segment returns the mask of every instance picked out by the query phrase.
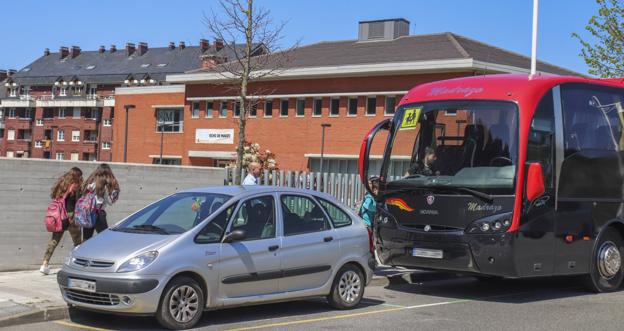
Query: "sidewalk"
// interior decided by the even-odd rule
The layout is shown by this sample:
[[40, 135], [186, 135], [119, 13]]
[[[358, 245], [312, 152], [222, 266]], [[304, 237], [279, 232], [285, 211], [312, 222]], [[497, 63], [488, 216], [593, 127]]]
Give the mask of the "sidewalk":
[[[50, 275], [44, 276], [37, 270], [13, 272], [0, 272], [0, 327], [61, 319], [69, 317], [68, 307], [62, 298], [56, 280], [56, 273], [61, 269], [52, 269]], [[369, 286], [385, 286], [398, 283], [407, 282], [411, 275], [418, 272], [384, 266], [380, 266], [375, 270], [375, 275]]]

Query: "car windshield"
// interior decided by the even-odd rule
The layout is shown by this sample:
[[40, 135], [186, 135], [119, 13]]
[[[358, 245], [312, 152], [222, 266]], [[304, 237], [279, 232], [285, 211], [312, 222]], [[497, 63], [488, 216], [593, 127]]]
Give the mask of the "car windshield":
[[141, 233], [172, 234], [178, 234], [183, 233], [192, 228], [211, 215], [232, 197], [231, 196], [220, 194], [187, 192], [174, 194], [148, 206], [134, 214], [113, 228], [116, 231]]
[[394, 135], [387, 168], [388, 188], [425, 187], [471, 188], [487, 191], [491, 193], [511, 194], [514, 183], [517, 162], [518, 136], [518, 118], [516, 105], [510, 102], [490, 101], [444, 101], [413, 104], [402, 106], [396, 114], [401, 118], [396, 120], [397, 126]]

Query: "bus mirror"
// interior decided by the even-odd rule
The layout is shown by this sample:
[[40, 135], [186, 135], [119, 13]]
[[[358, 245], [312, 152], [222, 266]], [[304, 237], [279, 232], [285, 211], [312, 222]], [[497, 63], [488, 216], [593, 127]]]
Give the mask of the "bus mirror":
[[543, 194], [545, 190], [542, 167], [540, 163], [529, 163], [527, 168], [526, 191], [526, 196], [528, 201], [532, 201]]

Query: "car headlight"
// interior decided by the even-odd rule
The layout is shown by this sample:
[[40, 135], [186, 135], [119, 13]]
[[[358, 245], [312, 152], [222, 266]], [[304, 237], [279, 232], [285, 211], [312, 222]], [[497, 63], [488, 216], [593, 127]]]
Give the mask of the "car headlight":
[[146, 267], [154, 261], [158, 255], [158, 251], [149, 251], [138, 255], [124, 262], [117, 270], [117, 272], [129, 272], [136, 271], [142, 269]]

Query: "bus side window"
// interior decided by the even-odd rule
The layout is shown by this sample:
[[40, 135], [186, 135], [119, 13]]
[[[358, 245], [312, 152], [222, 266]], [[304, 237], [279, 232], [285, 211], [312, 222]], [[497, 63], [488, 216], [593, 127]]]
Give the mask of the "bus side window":
[[544, 175], [544, 181], [546, 188], [553, 188], [553, 156], [554, 130], [554, 108], [552, 91], [549, 91], [541, 100], [536, 109], [534, 114], [529, 133], [527, 149], [527, 162], [537, 162], [541, 163]]

